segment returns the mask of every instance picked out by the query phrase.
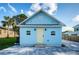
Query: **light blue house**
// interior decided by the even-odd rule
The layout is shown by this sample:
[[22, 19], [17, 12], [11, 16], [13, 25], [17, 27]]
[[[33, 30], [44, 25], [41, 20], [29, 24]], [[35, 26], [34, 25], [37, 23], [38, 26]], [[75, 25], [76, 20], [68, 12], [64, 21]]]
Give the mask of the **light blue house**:
[[61, 46], [62, 42], [62, 26], [64, 26], [64, 24], [59, 21], [55, 18], [47, 13], [41, 9], [42, 10], [40, 10], [27, 19], [26, 19], [22, 22], [19, 24], [20, 30], [20, 45], [23, 46], [31, 46], [38, 45], [53, 46]]

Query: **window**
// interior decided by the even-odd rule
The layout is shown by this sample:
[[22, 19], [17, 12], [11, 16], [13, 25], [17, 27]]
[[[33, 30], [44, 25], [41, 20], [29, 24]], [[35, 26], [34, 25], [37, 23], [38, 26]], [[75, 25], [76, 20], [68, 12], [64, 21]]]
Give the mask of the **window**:
[[27, 35], [30, 35], [31, 34], [30, 31], [27, 31]]
[[74, 31], [79, 31], [79, 28], [75, 28]]
[[36, 31], [36, 28], [34, 28], [34, 31]]
[[45, 32], [47, 30], [45, 27]]
[[55, 35], [55, 31], [51, 31], [51, 35]]
[[78, 27], [76, 30], [78, 31]]

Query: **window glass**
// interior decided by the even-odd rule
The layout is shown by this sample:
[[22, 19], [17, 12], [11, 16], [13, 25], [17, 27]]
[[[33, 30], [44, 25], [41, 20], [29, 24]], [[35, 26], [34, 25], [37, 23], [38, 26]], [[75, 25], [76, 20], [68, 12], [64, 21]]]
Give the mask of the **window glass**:
[[45, 32], [47, 30], [45, 27]]
[[76, 30], [78, 31], [78, 27]]
[[55, 31], [51, 31], [51, 35], [55, 35]]
[[36, 31], [36, 28], [34, 28], [34, 31]]
[[31, 34], [30, 31], [27, 31], [27, 35], [30, 35]]

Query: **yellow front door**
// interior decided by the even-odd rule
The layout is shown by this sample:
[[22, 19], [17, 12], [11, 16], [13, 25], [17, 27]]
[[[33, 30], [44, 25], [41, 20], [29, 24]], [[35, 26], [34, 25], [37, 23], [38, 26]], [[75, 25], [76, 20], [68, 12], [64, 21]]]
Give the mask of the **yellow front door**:
[[37, 44], [43, 44], [43, 39], [44, 33], [43, 35], [44, 31], [43, 33], [44, 29], [42, 28], [37, 28]]

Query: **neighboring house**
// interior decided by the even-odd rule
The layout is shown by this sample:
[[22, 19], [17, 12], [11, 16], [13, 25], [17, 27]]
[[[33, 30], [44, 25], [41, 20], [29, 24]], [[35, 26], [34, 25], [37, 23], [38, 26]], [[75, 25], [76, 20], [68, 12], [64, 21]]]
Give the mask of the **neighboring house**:
[[77, 25], [76, 25], [72, 28], [74, 28], [74, 31], [64, 32], [65, 36], [66, 35], [72, 36], [71, 35], [75, 36], [79, 36], [79, 24]]
[[64, 35], [70, 36], [74, 35], [72, 36], [79, 36], [79, 31], [73, 31], [71, 32], [70, 30], [69, 32], [65, 32]]
[[54, 46], [61, 46], [62, 42], [62, 26], [66, 26], [65, 25], [54, 17], [50, 15], [41, 9], [42, 10], [40, 10], [27, 19], [26, 19], [18, 25], [20, 28], [20, 45], [23, 46], [30, 46], [39, 45]]
[[0, 27], [0, 38], [12, 37], [18, 37], [18, 34], [14, 31], [12, 29], [8, 29], [10, 30]]
[[72, 28], [74, 28], [74, 32], [78, 32], [79, 30], [79, 24], [77, 25], [76, 25]]

